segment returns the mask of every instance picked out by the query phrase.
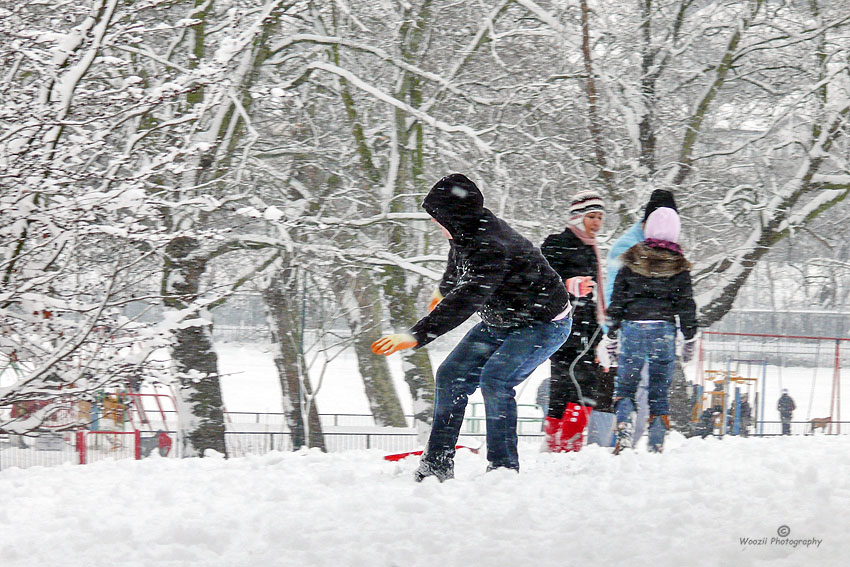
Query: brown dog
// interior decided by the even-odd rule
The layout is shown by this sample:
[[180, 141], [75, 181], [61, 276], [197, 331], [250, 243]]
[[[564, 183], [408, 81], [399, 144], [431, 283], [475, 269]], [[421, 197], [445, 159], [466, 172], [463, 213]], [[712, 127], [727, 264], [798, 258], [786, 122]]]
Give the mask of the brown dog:
[[815, 429], [819, 428], [825, 432], [826, 426], [832, 423], [831, 417], [825, 417], [823, 418], [814, 418], [810, 420], [810, 434], [814, 434]]

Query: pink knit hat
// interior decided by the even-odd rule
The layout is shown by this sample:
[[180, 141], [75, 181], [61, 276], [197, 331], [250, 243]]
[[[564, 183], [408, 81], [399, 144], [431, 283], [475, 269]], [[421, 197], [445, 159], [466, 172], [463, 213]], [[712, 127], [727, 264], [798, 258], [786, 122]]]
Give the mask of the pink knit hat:
[[661, 207], [652, 212], [646, 220], [643, 229], [645, 238], [665, 241], [677, 243], [679, 238], [681, 227], [681, 222], [678, 213], [671, 208]]

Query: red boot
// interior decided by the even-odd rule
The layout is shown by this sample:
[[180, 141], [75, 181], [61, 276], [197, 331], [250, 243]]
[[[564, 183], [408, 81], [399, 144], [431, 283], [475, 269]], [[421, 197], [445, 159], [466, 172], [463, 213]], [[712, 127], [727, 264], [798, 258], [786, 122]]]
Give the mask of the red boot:
[[544, 429], [545, 437], [543, 445], [541, 448], [541, 452], [559, 452], [561, 434], [562, 420], [550, 417], [546, 417], [544, 421]]
[[561, 431], [561, 452], [579, 451], [583, 447], [584, 439], [584, 430], [592, 412], [592, 408], [573, 403], [569, 403], [565, 411]]

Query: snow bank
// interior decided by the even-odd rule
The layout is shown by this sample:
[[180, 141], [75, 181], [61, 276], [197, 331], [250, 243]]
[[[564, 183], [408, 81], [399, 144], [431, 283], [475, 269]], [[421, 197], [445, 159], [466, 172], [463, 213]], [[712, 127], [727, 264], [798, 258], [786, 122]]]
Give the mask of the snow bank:
[[[589, 447], [577, 454], [541, 455], [533, 445], [521, 445], [521, 474], [499, 471], [485, 474], [486, 458], [467, 451], [458, 453], [455, 481], [414, 483], [410, 478], [417, 461], [385, 462], [380, 451], [275, 453], [243, 459], [153, 459], [0, 471], [0, 563], [5, 567], [57, 565], [64, 567], [123, 566], [400, 566], [425, 567], [617, 565], [664, 567], [735, 565], [830, 566], [847, 565], [850, 494], [850, 437], [817, 437], [690, 439], [674, 436], [663, 456], [637, 452], [614, 457], [603, 448]], [[791, 531], [785, 538], [776, 535], [783, 525]]]

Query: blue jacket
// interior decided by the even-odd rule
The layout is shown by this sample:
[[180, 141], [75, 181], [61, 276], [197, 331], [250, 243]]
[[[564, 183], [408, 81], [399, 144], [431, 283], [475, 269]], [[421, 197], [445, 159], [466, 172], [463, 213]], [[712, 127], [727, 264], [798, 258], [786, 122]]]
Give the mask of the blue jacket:
[[642, 222], [638, 222], [629, 229], [617, 239], [609, 251], [606, 262], [607, 266], [604, 293], [606, 304], [610, 305], [615, 282], [617, 274], [622, 265], [622, 261], [621, 257], [624, 252], [636, 244], [643, 241], [645, 238], [642, 228]]

